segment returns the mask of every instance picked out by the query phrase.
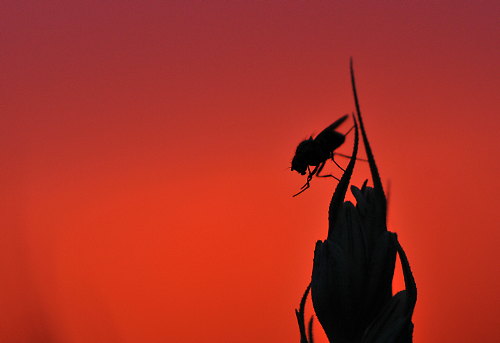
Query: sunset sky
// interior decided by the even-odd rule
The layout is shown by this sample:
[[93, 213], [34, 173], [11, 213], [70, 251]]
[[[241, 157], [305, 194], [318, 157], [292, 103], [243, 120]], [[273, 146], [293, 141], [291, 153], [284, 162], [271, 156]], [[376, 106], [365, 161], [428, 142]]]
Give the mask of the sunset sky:
[[[326, 238], [328, 202], [337, 183], [332, 179], [315, 179], [305, 194], [292, 198], [306, 180], [289, 168], [297, 144], [355, 109], [349, 79], [349, 57], [353, 57], [366, 129], [385, 185], [390, 184], [389, 230], [396, 232], [410, 260], [419, 291], [414, 318], [414, 343], [460, 343], [500, 341], [500, 316], [498, 262], [500, 257], [499, 164], [499, 1], [63, 1], [5, 0], [0, 6], [0, 212], [2, 219], [0, 245], [0, 342], [27, 343], [211, 343], [300, 342], [294, 311], [310, 278], [315, 241]], [[352, 183], [359, 185], [369, 176], [366, 164], [358, 162]], [[316, 343], [327, 341], [316, 321]], [[353, 135], [339, 151], [350, 154]], [[398, 269], [395, 282], [396, 291], [403, 287]], [[340, 177], [341, 171], [329, 163], [327, 170]], [[353, 125], [350, 118], [338, 131], [345, 132]], [[309, 301], [305, 315], [313, 314]]]

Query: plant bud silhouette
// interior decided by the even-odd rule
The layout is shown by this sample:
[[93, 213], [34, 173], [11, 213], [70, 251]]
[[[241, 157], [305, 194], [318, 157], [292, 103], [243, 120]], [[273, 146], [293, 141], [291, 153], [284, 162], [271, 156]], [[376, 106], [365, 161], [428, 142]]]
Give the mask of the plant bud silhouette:
[[[311, 288], [312, 299], [315, 312], [330, 342], [341, 343], [408, 343], [412, 341], [413, 326], [411, 319], [416, 301], [416, 287], [407, 258], [394, 233], [387, 231], [386, 222], [386, 200], [378, 172], [363, 124], [356, 91], [353, 70], [351, 60], [351, 76], [357, 115], [370, 168], [374, 187], [368, 187], [365, 182], [360, 189], [352, 186], [351, 191], [356, 200], [356, 206], [344, 199], [354, 167], [358, 150], [358, 125], [355, 119], [355, 138], [352, 156], [348, 166], [334, 192], [329, 209], [329, 227], [327, 239], [316, 243], [313, 265]], [[397, 253], [401, 261], [406, 289], [392, 296], [392, 281]]]

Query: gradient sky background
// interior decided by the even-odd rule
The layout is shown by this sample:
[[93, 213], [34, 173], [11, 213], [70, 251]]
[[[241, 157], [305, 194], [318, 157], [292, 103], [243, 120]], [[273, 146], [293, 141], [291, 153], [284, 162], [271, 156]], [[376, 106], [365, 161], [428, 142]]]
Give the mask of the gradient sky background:
[[[331, 180], [314, 180], [311, 189], [297, 198], [291, 198], [305, 180], [288, 169], [297, 143], [354, 109], [348, 74], [348, 57], [354, 57], [361, 104], [368, 133], [384, 182], [391, 182], [389, 229], [397, 232], [411, 263], [420, 292], [415, 315], [415, 343], [500, 341], [499, 267], [499, 100], [498, 1], [287, 1], [259, 2], [237, 1], [13, 1], [0, 4], [0, 164], [2, 232], [0, 242], [0, 341], [57, 343], [120, 342], [299, 342], [294, 312], [310, 276], [315, 241], [326, 237], [328, 203], [336, 183]], [[360, 162], [353, 183], [360, 184], [369, 174]], [[319, 343], [326, 342], [318, 324], [315, 331]], [[339, 150], [348, 154], [352, 143]], [[339, 129], [345, 133], [352, 121]]]

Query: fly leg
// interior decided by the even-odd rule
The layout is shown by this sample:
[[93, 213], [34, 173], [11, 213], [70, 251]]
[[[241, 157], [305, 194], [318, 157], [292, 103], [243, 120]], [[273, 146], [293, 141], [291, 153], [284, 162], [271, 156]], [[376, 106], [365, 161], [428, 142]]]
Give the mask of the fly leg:
[[345, 137], [353, 130], [355, 126], [353, 126], [344, 134], [344, 138]]
[[345, 171], [346, 170], [342, 167], [335, 161], [333, 153], [331, 158], [335, 165], [340, 168], [344, 173]]
[[301, 191], [292, 196], [294, 197], [300, 194], [306, 190], [310, 187], [310, 182], [315, 174], [317, 174], [318, 170], [318, 166], [317, 166], [311, 171], [309, 167], [308, 165], [308, 171], [309, 173], [306, 180], [306, 184], [305, 184], [301, 187]]
[[[334, 152], [333, 155], [341, 156], [342, 157], [349, 158], [349, 159], [353, 157], [345, 154]], [[368, 162], [368, 160], [360, 158], [356, 158], [357, 162], [358, 161]]]
[[[345, 172], [345, 169], [338, 164], [334, 159], [335, 154], [336, 155], [347, 158], [351, 158], [351, 156], [339, 153], [337, 153], [333, 152], [331, 158], [332, 160], [335, 164], [338, 167], [343, 171]], [[356, 160], [365, 162], [369, 162], [366, 159], [356, 158]]]
[[306, 186], [309, 187], [309, 183], [312, 179], [312, 178], [317, 172], [318, 167], [316, 166], [311, 172], [309, 165], [307, 168], [309, 173], [307, 177], [307, 180], [305, 185], [300, 188], [302, 189], [306, 187]]
[[[331, 177], [337, 180], [338, 181], [340, 181], [340, 179], [335, 176], [331, 174], [325, 175], [320, 175], [320, 173], [323, 169], [326, 163], [327, 162], [324, 162], [320, 164], [318, 169], [316, 173], [316, 176], [319, 177]], [[333, 160], [333, 155], [332, 158]], [[334, 162], [336, 163], [335, 160]]]

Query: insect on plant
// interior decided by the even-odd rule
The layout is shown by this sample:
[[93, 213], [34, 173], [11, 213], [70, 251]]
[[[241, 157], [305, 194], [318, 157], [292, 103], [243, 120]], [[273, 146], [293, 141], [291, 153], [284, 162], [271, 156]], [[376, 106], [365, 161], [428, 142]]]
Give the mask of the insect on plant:
[[[292, 196], [294, 197], [302, 193], [310, 187], [310, 182], [314, 176], [319, 177], [332, 177], [339, 181], [339, 179], [331, 174], [325, 175], [320, 174], [326, 163], [330, 158], [340, 169], [344, 170], [334, 159], [334, 151], [344, 143], [345, 137], [352, 129], [352, 127], [345, 135], [334, 130], [343, 123], [347, 119], [348, 115], [344, 115], [322, 131], [315, 138], [311, 137], [303, 141], [298, 145], [291, 164], [291, 170], [296, 171], [302, 175], [304, 175], [308, 172], [306, 183], [302, 186], [300, 191]], [[335, 153], [337, 155], [348, 157], [350, 156]], [[311, 171], [311, 166], [315, 167]]]

